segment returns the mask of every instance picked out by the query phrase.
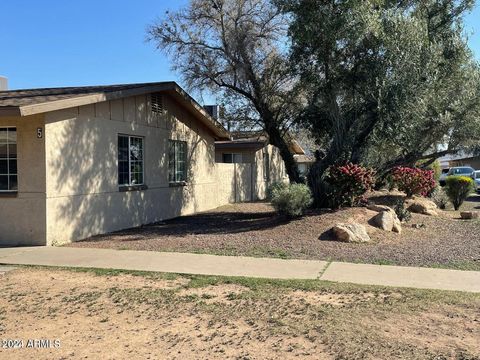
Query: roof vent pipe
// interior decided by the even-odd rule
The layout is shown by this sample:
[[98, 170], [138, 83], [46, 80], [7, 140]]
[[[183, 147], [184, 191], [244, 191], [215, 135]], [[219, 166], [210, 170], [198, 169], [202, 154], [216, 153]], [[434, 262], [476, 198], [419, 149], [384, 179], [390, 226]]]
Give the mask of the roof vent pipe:
[[0, 76], [0, 91], [3, 91], [8, 90], [8, 79], [6, 77]]
[[220, 113], [219, 105], [205, 105], [204, 108], [208, 114], [212, 117], [217, 120], [219, 120], [219, 111]]

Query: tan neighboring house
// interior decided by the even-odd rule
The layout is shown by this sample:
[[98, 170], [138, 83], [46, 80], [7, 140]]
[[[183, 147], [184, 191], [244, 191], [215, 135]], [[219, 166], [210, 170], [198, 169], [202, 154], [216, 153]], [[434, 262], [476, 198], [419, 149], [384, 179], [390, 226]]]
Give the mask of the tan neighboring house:
[[[90, 236], [163, 220], [169, 218], [211, 209], [231, 201], [234, 177], [231, 169], [218, 169], [215, 165], [215, 141], [229, 140], [229, 133], [210, 116], [174, 82], [123, 85], [0, 91], [0, 245], [55, 245], [86, 238]], [[223, 183], [223, 190], [217, 185]]]
[[276, 147], [269, 145], [265, 139], [236, 139], [238, 140], [220, 141], [215, 142], [215, 158], [218, 168], [226, 170], [233, 167], [234, 171], [234, 185], [232, 197], [229, 202], [237, 202], [262, 200], [266, 198], [266, 191], [269, 185], [276, 182], [287, 182], [288, 179], [283, 162]]
[[[268, 186], [276, 182], [288, 182], [288, 176], [278, 148], [268, 144], [268, 138], [262, 131], [245, 131], [243, 132], [231, 132], [232, 140], [215, 141], [215, 159], [219, 167], [224, 167], [228, 164], [234, 164], [236, 176], [234, 180], [235, 186], [234, 192], [235, 196], [235, 201], [252, 201], [265, 199]], [[290, 144], [290, 150], [295, 154], [294, 158], [305, 155], [304, 151], [296, 141], [292, 140]]]
[[310, 169], [314, 162], [315, 162], [313, 157], [304, 153], [302, 154], [296, 154], [294, 155], [294, 159], [297, 164], [299, 172], [302, 177], [306, 177], [307, 176]]
[[469, 166], [475, 169], [476, 170], [480, 170], [480, 156], [466, 155], [455, 157], [453, 157], [449, 162], [449, 167]]

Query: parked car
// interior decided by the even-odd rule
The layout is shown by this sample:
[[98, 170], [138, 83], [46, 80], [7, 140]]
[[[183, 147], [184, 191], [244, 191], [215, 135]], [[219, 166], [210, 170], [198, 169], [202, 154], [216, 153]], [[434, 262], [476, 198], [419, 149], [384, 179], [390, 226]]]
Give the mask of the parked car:
[[476, 170], [469, 166], [462, 166], [460, 167], [454, 167], [450, 168], [448, 174], [447, 172], [447, 176], [455, 175], [462, 176], [469, 176], [473, 178], [475, 171]]
[[472, 178], [473, 179], [475, 179], [475, 169], [469, 166], [462, 166], [458, 167], [454, 167], [450, 168], [444, 177], [442, 179], [443, 173], [439, 181], [441, 186], [445, 186], [446, 184], [446, 178], [453, 175], [460, 176], [468, 176]]
[[446, 184], [446, 180], [445, 180], [448, 173], [450, 169], [451, 168], [445, 168], [444, 170], [443, 168], [439, 178], [439, 182], [440, 186], [445, 186]]
[[458, 167], [454, 167], [450, 168], [443, 180], [443, 187], [446, 183], [446, 178], [450, 176], [467, 176], [473, 178], [471, 179], [475, 179], [475, 169], [469, 166], [462, 166]]
[[480, 171], [475, 171], [475, 186], [477, 193], [479, 193], [480, 195]]

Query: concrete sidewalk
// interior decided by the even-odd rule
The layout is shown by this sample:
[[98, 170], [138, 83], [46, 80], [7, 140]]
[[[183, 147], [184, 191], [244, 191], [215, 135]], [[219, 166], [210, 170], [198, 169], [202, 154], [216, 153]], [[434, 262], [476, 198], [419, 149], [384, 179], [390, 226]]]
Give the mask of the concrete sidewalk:
[[101, 268], [148, 271], [206, 275], [236, 276], [283, 279], [316, 279], [359, 284], [461, 291], [480, 292], [480, 272], [439, 269], [331, 262], [308, 260], [287, 260], [264, 258], [256, 258], [180, 253], [167, 253], [144, 251], [76, 248], [42, 247], [24, 247], [22, 248], [0, 248], [0, 264], [10, 264]]

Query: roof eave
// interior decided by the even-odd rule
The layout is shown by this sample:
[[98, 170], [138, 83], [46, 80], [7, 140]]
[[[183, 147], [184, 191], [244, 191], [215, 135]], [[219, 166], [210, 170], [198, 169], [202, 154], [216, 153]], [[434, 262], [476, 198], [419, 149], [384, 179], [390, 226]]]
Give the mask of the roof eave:
[[237, 149], [258, 150], [264, 147], [266, 144], [265, 142], [259, 141], [240, 142], [232, 141], [216, 141], [215, 144], [215, 148], [218, 149]]
[[65, 99], [50, 101], [42, 103], [15, 107], [11, 106], [0, 108], [0, 116], [26, 116], [80, 106], [81, 106], [133, 96], [154, 92], [172, 92], [182, 98], [182, 100], [197, 116], [206, 127], [215, 135], [216, 139], [230, 139], [230, 135], [226, 129], [214, 119], [189, 95], [174, 82], [165, 82], [162, 83], [124, 90], [108, 92], [101, 92]]
[[172, 83], [174, 88], [167, 90], [173, 91], [189, 106], [195, 111], [199, 113], [203, 118], [208, 120], [202, 123], [208, 128], [217, 136], [217, 140], [230, 140], [230, 133], [215, 119], [208, 114], [204, 108], [200, 105], [187, 93], [176, 83]]
[[57, 100], [36, 104], [19, 106], [22, 116], [32, 115], [42, 113], [80, 106], [92, 104], [105, 101], [114, 100], [126, 97], [144, 94], [145, 93], [169, 90], [174, 88], [176, 84], [173, 82], [168, 82], [149, 86], [109, 92], [102, 92], [79, 96], [66, 99]]
[[19, 107], [15, 106], [2, 106], [4, 107], [0, 107], [0, 116], [21, 116], [21, 110]]

